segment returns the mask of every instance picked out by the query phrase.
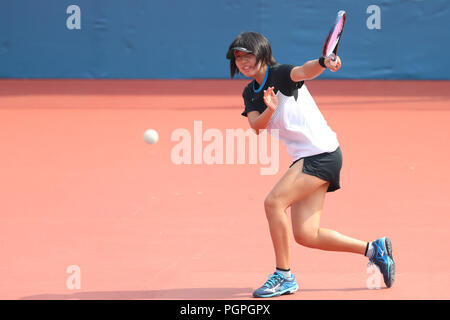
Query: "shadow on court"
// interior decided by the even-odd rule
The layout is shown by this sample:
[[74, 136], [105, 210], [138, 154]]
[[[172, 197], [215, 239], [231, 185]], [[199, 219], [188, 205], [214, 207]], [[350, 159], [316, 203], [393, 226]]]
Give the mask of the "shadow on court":
[[222, 299], [245, 298], [250, 297], [253, 290], [252, 288], [180, 288], [178, 289], [144, 290], [138, 291], [101, 291], [79, 292], [71, 294], [42, 294], [22, 297], [20, 300], [66, 300], [70, 299], [89, 300], [128, 300], [151, 299]]
[[[313, 289], [315, 288], [307, 289], [302, 289], [299, 291], [304, 292], [347, 292], [366, 291], [371, 291], [372, 289], [362, 287], [360, 288], [327, 288]], [[378, 289], [375, 290], [382, 290], [387, 289], [386, 287], [382, 287]]]
[[[27, 296], [21, 298], [18, 300], [123, 300], [156, 299], [187, 299], [233, 299], [252, 298], [253, 288], [181, 288], [179, 289], [145, 290], [139, 291], [101, 291], [79, 292], [71, 294], [43, 294]], [[296, 294], [298, 299], [302, 299], [301, 292], [341, 292], [364, 291], [371, 291], [367, 288], [362, 287], [360, 288], [334, 288], [302, 289]]]

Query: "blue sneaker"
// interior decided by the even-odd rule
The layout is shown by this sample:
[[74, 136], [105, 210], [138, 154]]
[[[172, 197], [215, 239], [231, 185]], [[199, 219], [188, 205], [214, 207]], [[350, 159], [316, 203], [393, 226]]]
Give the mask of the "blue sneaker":
[[281, 274], [277, 272], [273, 274], [269, 275], [269, 278], [263, 286], [253, 292], [253, 297], [262, 298], [274, 297], [279, 296], [285, 294], [291, 294], [298, 291], [298, 286], [294, 275], [292, 274], [290, 278], [286, 278]]
[[385, 284], [388, 288], [392, 286], [395, 280], [395, 263], [393, 259], [392, 252], [392, 243], [388, 237], [384, 237], [374, 241], [372, 244], [374, 248], [373, 254], [370, 259], [370, 264], [375, 264], [379, 269], [383, 276]]

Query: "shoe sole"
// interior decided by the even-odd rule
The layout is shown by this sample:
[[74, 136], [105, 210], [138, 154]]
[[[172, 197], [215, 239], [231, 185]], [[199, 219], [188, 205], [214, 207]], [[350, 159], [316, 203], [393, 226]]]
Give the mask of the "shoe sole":
[[393, 251], [392, 244], [390, 238], [386, 237], [385, 236], [384, 241], [388, 256], [390, 258], [391, 262], [390, 266], [389, 267], [389, 279], [384, 279], [385, 285], [389, 288], [392, 286], [395, 281], [396, 268], [392, 253]]
[[298, 291], [299, 289], [298, 285], [294, 286], [296, 287], [286, 289], [285, 291], [273, 293], [274, 294], [262, 295], [253, 295], [254, 298], [264, 298], [279, 297], [277, 296], [292, 294]]

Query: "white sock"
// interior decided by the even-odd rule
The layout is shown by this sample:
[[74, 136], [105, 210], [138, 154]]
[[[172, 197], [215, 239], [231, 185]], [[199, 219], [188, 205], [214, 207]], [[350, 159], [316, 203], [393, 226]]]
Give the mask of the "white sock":
[[290, 278], [291, 277], [291, 273], [290, 269], [286, 271], [285, 270], [281, 270], [277, 268], [276, 267], [276, 272], [277, 272], [281, 274], [286, 278]]
[[371, 258], [373, 254], [374, 249], [373, 246], [372, 242], [369, 242], [368, 245], [367, 251], [365, 256], [369, 258]]

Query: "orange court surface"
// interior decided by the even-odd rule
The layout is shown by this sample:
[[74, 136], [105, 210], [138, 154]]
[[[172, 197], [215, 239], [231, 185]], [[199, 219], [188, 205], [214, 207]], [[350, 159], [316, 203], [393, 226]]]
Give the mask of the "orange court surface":
[[[293, 161], [280, 144], [279, 171], [272, 175], [261, 175], [262, 163], [228, 164], [175, 164], [171, 155], [178, 142], [170, 138], [174, 131], [185, 128], [194, 138], [194, 121], [201, 121], [202, 132], [214, 127], [225, 135], [226, 129], [249, 129], [247, 119], [239, 114], [243, 111], [242, 91], [247, 80], [0, 80], [0, 156], [1, 265], [0, 299], [252, 299], [252, 292], [264, 283], [276, 266], [263, 204], [264, 198]], [[368, 259], [357, 254], [322, 251], [303, 247], [292, 241], [292, 268], [300, 287], [299, 292], [274, 299], [450, 299], [450, 205], [448, 188], [450, 181], [450, 81], [313, 80], [306, 83], [331, 128], [337, 133], [343, 154], [340, 191], [328, 193], [320, 225], [362, 240], [371, 241], [383, 236], [391, 237], [397, 269], [396, 281], [392, 288], [369, 289], [368, 284], [375, 275], [367, 267]], [[143, 134], [149, 127], [159, 132], [159, 141], [153, 145], [144, 143]], [[78, 270], [78, 287], [69, 286], [74, 265]], [[203, 150], [209, 145], [203, 140]]]

